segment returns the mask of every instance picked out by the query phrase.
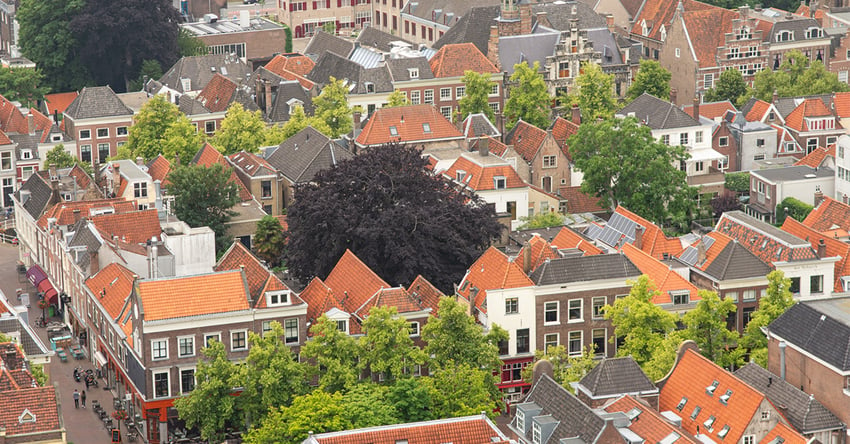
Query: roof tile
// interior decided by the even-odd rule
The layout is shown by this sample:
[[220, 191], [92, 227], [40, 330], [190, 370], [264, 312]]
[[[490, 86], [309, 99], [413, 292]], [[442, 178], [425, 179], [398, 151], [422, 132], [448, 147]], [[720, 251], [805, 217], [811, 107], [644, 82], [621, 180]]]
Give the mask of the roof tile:
[[391, 142], [414, 142], [444, 139], [463, 139], [463, 134], [431, 104], [421, 104], [387, 108], [382, 108], [375, 111], [366, 123], [356, 140], [358, 145], [365, 146], [380, 145]]
[[455, 44], [448, 44], [439, 49], [429, 61], [433, 73], [436, 78], [455, 77], [460, 77], [464, 75], [465, 71], [470, 70], [479, 73], [498, 73], [499, 71], [491, 61], [472, 43], [459, 43]]
[[662, 305], [673, 304], [672, 294], [686, 291], [689, 295], [689, 303], [695, 303], [701, 299], [695, 286], [670, 267], [646, 253], [638, 249], [631, 244], [625, 243], [622, 248], [624, 253], [629, 259], [643, 274], [647, 275], [654, 284], [655, 289], [658, 293], [653, 299], [653, 303], [657, 305]]
[[[250, 297], [240, 271], [227, 271], [216, 273], [142, 281], [138, 283], [138, 292], [144, 312], [144, 320], [150, 321], [246, 310], [250, 308], [248, 301]], [[180, 295], [180, 304], [174, 304], [175, 295]]]

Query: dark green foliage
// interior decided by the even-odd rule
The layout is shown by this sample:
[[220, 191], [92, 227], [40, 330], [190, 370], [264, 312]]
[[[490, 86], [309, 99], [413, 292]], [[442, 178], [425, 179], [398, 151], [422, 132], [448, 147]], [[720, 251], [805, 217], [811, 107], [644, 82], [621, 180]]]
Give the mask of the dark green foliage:
[[288, 210], [289, 237], [286, 260], [294, 275], [305, 280], [315, 276], [326, 277], [345, 251], [349, 249], [381, 277], [392, 285], [409, 284], [420, 273], [446, 293], [462, 277], [467, 268], [502, 230], [491, 209], [476, 197], [459, 193], [450, 183], [425, 171], [426, 162], [416, 147], [393, 144], [371, 149], [331, 169], [320, 172], [311, 182], [296, 186], [294, 203]]
[[803, 221], [813, 209], [813, 206], [807, 204], [793, 197], [787, 197], [779, 204], [776, 210], [776, 223], [779, 225], [783, 224], [786, 217], [791, 217], [798, 221]]
[[741, 204], [736, 194], [730, 191], [726, 191], [713, 197], [710, 202], [715, 218], [719, 218], [724, 212], [739, 210], [741, 208]]
[[731, 101], [736, 107], [740, 108], [749, 98], [753, 93], [738, 69], [733, 68], [724, 71], [717, 80], [714, 87], [706, 92], [704, 98], [704, 102], [716, 102], [726, 100]]
[[158, 79], [162, 77], [163, 73], [159, 62], [155, 60], [144, 60], [138, 77], [131, 82], [128, 91], [141, 91], [144, 86], [145, 79]]
[[18, 101], [26, 107], [36, 107], [38, 102], [44, 100], [44, 95], [49, 92], [49, 87], [45, 86], [45, 82], [41, 70], [30, 68], [14, 68], [0, 67], [0, 94], [8, 100], [13, 101]]
[[285, 49], [284, 49], [286, 53], [291, 53], [293, 49], [292, 44], [293, 34], [291, 28], [287, 25], [283, 24], [285, 35], [286, 40], [285, 45]]
[[750, 185], [750, 177], [749, 172], [744, 171], [742, 172], [733, 172], [725, 174], [725, 189], [738, 193], [748, 193]]
[[647, 59], [641, 59], [639, 69], [628, 91], [627, 100], [631, 101], [645, 93], [649, 94], [663, 100], [669, 100], [671, 73], [663, 67], [659, 62]]
[[281, 262], [283, 256], [286, 243], [286, 236], [282, 226], [277, 218], [270, 215], [265, 215], [257, 224], [257, 228], [253, 240], [254, 251], [256, 255], [267, 262], [270, 267], [277, 267]]
[[433, 418], [430, 410], [431, 404], [431, 399], [429, 390], [427, 386], [423, 384], [423, 378], [404, 378], [396, 381], [389, 389], [387, 393], [386, 401], [394, 406], [400, 420], [407, 422], [425, 421]]
[[185, 29], [181, 28], [179, 31], [177, 41], [178, 49], [180, 57], [187, 56], [193, 56], [204, 55], [208, 52], [206, 44], [195, 36], [193, 33]]

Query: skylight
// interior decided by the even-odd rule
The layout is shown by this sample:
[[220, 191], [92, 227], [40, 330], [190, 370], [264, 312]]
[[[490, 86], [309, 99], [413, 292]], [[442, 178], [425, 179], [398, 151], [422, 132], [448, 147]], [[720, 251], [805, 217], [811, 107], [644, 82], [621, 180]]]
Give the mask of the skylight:
[[398, 136], [399, 134], [396, 126], [390, 126], [389, 129], [391, 136]]
[[431, 133], [430, 123], [422, 123], [423, 131], [426, 133]]

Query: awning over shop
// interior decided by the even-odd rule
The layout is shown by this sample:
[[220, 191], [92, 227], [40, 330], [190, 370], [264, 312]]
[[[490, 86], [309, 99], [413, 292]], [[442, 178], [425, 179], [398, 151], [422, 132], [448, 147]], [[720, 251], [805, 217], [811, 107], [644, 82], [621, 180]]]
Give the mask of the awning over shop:
[[102, 367], [106, 365], [107, 364], [107, 360], [103, 353], [99, 351], [97, 351], [94, 356], [96, 361], [98, 365]]
[[30, 267], [26, 274], [27, 278], [32, 285], [37, 286], [43, 281], [47, 279], [47, 275], [39, 265], [34, 265]]
[[44, 294], [44, 298], [51, 304], [58, 304], [58, 293], [56, 289], [52, 285], [48, 279], [43, 279], [37, 286], [38, 291]]

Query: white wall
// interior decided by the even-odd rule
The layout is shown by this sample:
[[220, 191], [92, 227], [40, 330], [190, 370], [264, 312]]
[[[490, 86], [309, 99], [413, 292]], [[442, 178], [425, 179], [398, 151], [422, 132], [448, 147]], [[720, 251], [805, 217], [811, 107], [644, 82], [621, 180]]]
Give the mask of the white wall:
[[[835, 188], [833, 196], [837, 200], [843, 202], [847, 202], [850, 197], [850, 136], [843, 135], [839, 137], [836, 148]], [[844, 173], [844, 179], [839, 174], [839, 167], [849, 173]], [[825, 196], [828, 193], [824, 192]]]
[[[525, 288], [488, 290], [486, 298], [488, 323], [484, 326], [489, 329], [495, 324], [503, 328], [509, 332], [510, 336], [508, 352], [510, 356], [516, 356], [516, 333], [518, 329], [529, 329], [530, 354], [537, 349], [536, 342], [536, 301], [534, 287], [523, 287]], [[506, 314], [506, 302], [507, 298], [518, 298], [518, 311], [514, 314]]]
[[174, 254], [174, 272], [176, 276], [206, 273], [212, 272], [215, 265], [215, 239], [214, 232], [208, 227], [189, 228], [184, 222], [164, 224], [164, 231], [166, 227], [176, 228], [179, 234], [168, 235], [164, 233], [162, 237], [166, 247]]
[[[808, 261], [782, 262], [773, 262], [777, 269], [784, 272], [786, 278], [800, 277], [800, 290], [799, 294], [794, 296], [800, 299], [815, 299], [825, 297], [831, 297], [834, 287], [834, 263], [841, 259], [838, 257], [825, 259]], [[817, 293], [813, 294], [811, 291], [811, 276], [823, 275], [823, 293]]]
[[528, 216], [529, 192], [527, 187], [522, 188], [498, 190], [489, 190], [476, 192], [485, 202], [494, 204], [496, 213], [507, 212], [507, 206], [508, 202], [516, 202], [516, 217], [512, 222], [511, 230], [513, 230], [521, 223], [519, 219]]
[[777, 184], [777, 202], [781, 202], [788, 197], [793, 197], [809, 205], [814, 205], [814, 194], [818, 188], [826, 196], [831, 196], [835, 194], [835, 177], [831, 176], [823, 178], [794, 181], [785, 181]]

